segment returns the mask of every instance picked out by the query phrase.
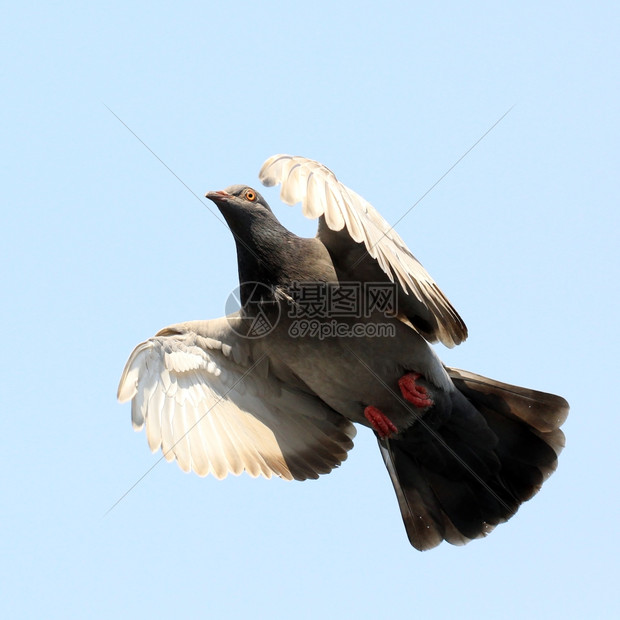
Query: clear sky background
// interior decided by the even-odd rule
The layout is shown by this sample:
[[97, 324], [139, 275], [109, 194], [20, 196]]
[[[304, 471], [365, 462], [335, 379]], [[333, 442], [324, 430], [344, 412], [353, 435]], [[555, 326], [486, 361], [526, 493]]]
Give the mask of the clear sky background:
[[[0, 395], [3, 471], [0, 480], [0, 614], [5, 618], [349, 618], [618, 618], [618, 331], [619, 15], [618, 3], [358, 2], [199, 2], [19, 3], [4, 6], [2, 22], [2, 235], [1, 252], [2, 388]], [[323, 162], [394, 223], [513, 105], [510, 112], [396, 227], [460, 312], [471, 330], [469, 340], [456, 350], [437, 349], [445, 362], [505, 381], [564, 395], [573, 407], [565, 428], [568, 441], [557, 472], [515, 518], [481, 541], [419, 553], [409, 546], [390, 481], [371, 432], [362, 428], [346, 464], [328, 476], [303, 484], [230, 477], [224, 481], [184, 474], [149, 451], [144, 434], [131, 431], [129, 406], [115, 403], [117, 381], [132, 347], [169, 323], [223, 315], [225, 300], [237, 283], [234, 243], [228, 230], [105, 108], [106, 104], [199, 196], [234, 183], [256, 184], [261, 162], [276, 152], [300, 154]], [[280, 202], [274, 189], [262, 192], [284, 223], [299, 234], [314, 235], [315, 224]], [[138, 480], [142, 480], [106, 517], [105, 512]]]

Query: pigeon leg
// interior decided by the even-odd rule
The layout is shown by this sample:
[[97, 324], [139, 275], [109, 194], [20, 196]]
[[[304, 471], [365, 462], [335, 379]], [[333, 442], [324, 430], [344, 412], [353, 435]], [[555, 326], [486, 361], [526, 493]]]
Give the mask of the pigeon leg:
[[435, 403], [428, 397], [428, 391], [422, 386], [416, 384], [416, 380], [421, 376], [420, 373], [408, 373], [399, 379], [398, 383], [402, 394], [405, 399], [419, 408], [423, 408], [431, 406]]
[[396, 427], [385, 414], [375, 407], [371, 406], [367, 406], [364, 411], [364, 414], [370, 423], [372, 427], [382, 439], [388, 438], [391, 434], [399, 432]]

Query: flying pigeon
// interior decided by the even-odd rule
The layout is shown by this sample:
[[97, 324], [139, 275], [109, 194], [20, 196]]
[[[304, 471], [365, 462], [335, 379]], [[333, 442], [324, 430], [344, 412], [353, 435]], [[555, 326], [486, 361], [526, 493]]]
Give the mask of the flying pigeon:
[[119, 402], [130, 401], [133, 428], [145, 430], [151, 451], [161, 450], [168, 461], [176, 459], [182, 470], [223, 478], [229, 473], [299, 480], [314, 479], [342, 464], [352, 446], [357, 423], [373, 430], [396, 493], [409, 541], [418, 550], [427, 550], [444, 541], [460, 545], [488, 534], [496, 525], [509, 519], [523, 502], [531, 498], [555, 469], [565, 438], [560, 428], [568, 414], [568, 402], [558, 396], [510, 385], [469, 372], [444, 366], [429, 343], [440, 342], [451, 348], [468, 337], [464, 321], [399, 236], [366, 200], [339, 182], [327, 166], [303, 157], [276, 154], [265, 162], [258, 176], [265, 186], [281, 185], [281, 200], [290, 205], [301, 202], [304, 215], [319, 220], [316, 238], [300, 238], [282, 226], [259, 191], [240, 184], [205, 194], [218, 207], [235, 239], [239, 278], [239, 310], [221, 318], [186, 322], [168, 326], [135, 348], [124, 369], [118, 389]]

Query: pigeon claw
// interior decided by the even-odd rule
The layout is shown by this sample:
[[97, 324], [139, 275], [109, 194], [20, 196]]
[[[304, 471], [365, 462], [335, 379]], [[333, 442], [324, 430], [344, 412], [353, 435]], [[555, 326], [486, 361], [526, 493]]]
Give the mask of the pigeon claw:
[[431, 406], [435, 403], [428, 397], [428, 391], [422, 386], [416, 384], [416, 380], [421, 377], [421, 373], [408, 373], [399, 379], [398, 383], [402, 394], [405, 399], [419, 408], [423, 408]]
[[398, 432], [398, 430], [394, 424], [377, 408], [372, 406], [367, 406], [364, 411], [365, 416], [370, 423], [372, 427], [382, 439], [388, 438], [393, 434]]

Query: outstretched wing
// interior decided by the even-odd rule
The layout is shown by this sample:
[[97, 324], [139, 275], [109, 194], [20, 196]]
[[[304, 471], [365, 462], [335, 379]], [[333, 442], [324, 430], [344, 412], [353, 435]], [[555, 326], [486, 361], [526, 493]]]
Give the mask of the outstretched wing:
[[211, 473], [220, 479], [231, 473], [237, 475], [245, 471], [254, 477], [261, 475], [269, 479], [274, 474], [288, 480], [315, 478], [330, 471], [346, 458], [356, 431], [352, 424], [328, 407], [316, 397], [288, 388], [269, 374], [266, 359], [251, 360], [224, 319], [180, 324], [164, 329], [156, 336], [138, 345], [129, 358], [119, 384], [118, 397], [120, 402], [132, 401], [132, 422], [136, 431], [146, 426], [147, 439], [152, 452], [161, 449], [168, 462], [175, 459], [184, 471], [192, 470], [202, 476]]
[[281, 185], [281, 200], [290, 205], [301, 202], [304, 215], [311, 219], [320, 218], [318, 236], [335, 258], [336, 265], [350, 280], [396, 282], [399, 288], [399, 308], [424, 337], [431, 341], [439, 340], [449, 347], [464, 341], [468, 333], [463, 321], [428, 273], [410, 251], [397, 233], [364, 198], [342, 184], [328, 168], [317, 162], [303, 157], [286, 155], [274, 155], [264, 163], [258, 177], [265, 186]]

